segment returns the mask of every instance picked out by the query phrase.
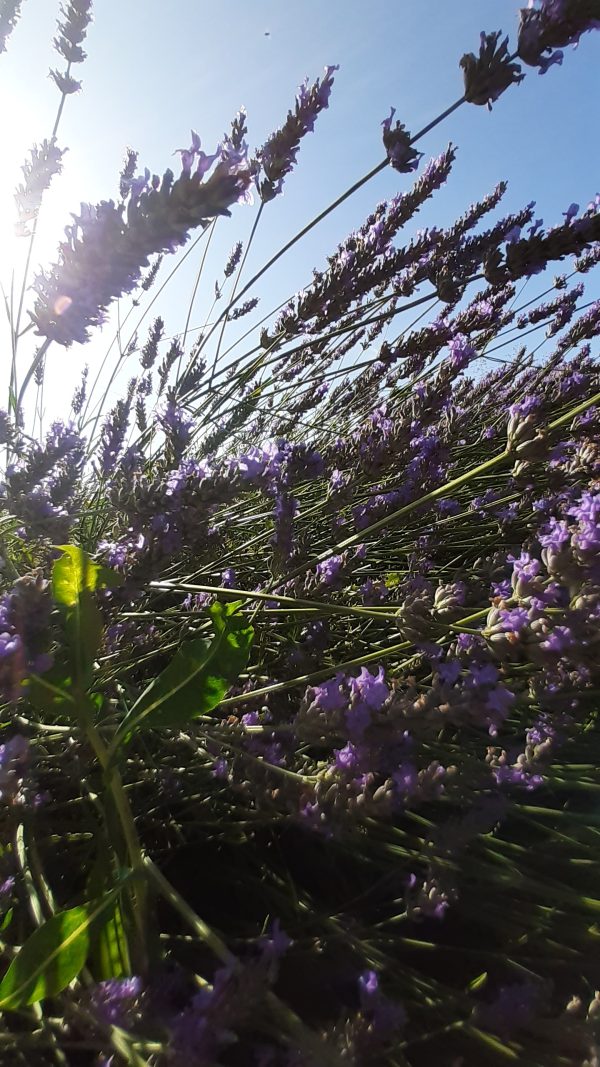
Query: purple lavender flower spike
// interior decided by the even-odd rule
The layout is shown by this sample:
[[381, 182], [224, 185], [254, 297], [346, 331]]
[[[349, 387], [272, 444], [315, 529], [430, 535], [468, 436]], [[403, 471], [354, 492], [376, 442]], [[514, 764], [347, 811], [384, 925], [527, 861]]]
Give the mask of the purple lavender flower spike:
[[230, 214], [230, 207], [244, 196], [252, 177], [242, 153], [232, 159], [220, 152], [219, 161], [207, 178], [203, 180], [206, 157], [199, 159], [200, 168], [191, 173], [185, 169], [177, 180], [169, 169], [162, 178], [142, 179], [141, 183], [131, 182], [127, 199], [123, 202], [103, 201], [95, 206], [82, 204], [81, 213], [66, 230], [66, 239], [60, 247], [58, 264], [37, 276], [34, 286], [38, 294], [32, 317], [39, 334], [66, 346], [76, 341], [83, 343], [88, 339], [90, 327], [102, 324], [112, 300], [137, 288], [153, 254], [175, 251], [187, 242], [192, 228], [205, 226], [211, 218]]
[[284, 178], [291, 172], [296, 161], [301, 139], [309, 132], [313, 131], [317, 116], [323, 109], [327, 108], [334, 79], [333, 75], [340, 67], [332, 65], [326, 67], [323, 79], [319, 79], [309, 88], [308, 79], [299, 87], [294, 111], [289, 111], [286, 121], [280, 129], [274, 132], [257, 152], [254, 167], [254, 178], [257, 190], [262, 201], [267, 202], [275, 198], [282, 190]]
[[87, 34], [87, 29], [91, 21], [92, 0], [67, 0], [66, 6], [61, 5], [62, 20], [57, 21], [58, 34], [54, 41], [55, 50], [71, 65], [82, 62], [87, 57], [81, 46]]
[[37, 218], [43, 195], [50, 185], [53, 177], [62, 171], [62, 160], [65, 150], [58, 148], [55, 139], [43, 141], [40, 146], [34, 145], [29, 154], [30, 158], [21, 167], [24, 177], [24, 183], [18, 186], [15, 192], [15, 199], [18, 216], [16, 231], [18, 235], [29, 235], [29, 224]]

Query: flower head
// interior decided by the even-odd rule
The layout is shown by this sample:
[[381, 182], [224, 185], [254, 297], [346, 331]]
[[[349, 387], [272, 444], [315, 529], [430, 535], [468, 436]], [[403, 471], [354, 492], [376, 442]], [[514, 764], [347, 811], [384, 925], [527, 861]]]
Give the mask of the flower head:
[[400, 121], [396, 120], [395, 126], [391, 126], [396, 109], [392, 107], [389, 116], [382, 121], [383, 133], [382, 138], [389, 162], [392, 167], [402, 173], [409, 173], [415, 170], [422, 154], [412, 147], [411, 135]]
[[465, 90], [465, 98], [468, 102], [478, 105], [486, 105], [490, 111], [491, 106], [510, 85], [520, 83], [524, 78], [520, 66], [512, 61], [509, 54], [507, 37], [498, 45], [502, 33], [498, 32], [487, 34], [482, 31], [479, 56], [470, 53], [464, 54], [459, 64], [463, 71]]

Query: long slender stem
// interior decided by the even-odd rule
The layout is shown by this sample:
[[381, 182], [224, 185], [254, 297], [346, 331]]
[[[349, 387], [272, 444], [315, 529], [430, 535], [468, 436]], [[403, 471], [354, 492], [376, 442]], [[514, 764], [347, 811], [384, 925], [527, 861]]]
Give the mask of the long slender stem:
[[[251, 230], [242, 260], [237, 271], [229, 306], [231, 307], [235, 301], [235, 296], [239, 282], [240, 282], [244, 266], [260, 221], [265, 204], [261, 202]], [[227, 312], [222, 319], [222, 324], [216, 348], [208, 385], [209, 391], [212, 387], [213, 379], [215, 374], [228, 317]]]
[[[342, 194], [300, 230], [254, 275], [250, 279], [223, 311], [213, 326], [212, 333], [230, 311], [262, 276], [299, 241], [338, 207], [375, 176], [390, 165], [387, 156], [362, 177], [355, 182]], [[464, 103], [465, 99], [464, 94], [412, 137], [409, 144], [415, 143], [448, 117]], [[208, 342], [210, 334], [205, 338]]]
[[[106, 786], [111, 796], [118, 815], [132, 869], [139, 875], [144, 875], [144, 859], [133, 816], [118, 769], [110, 760], [108, 751], [85, 706], [85, 701], [80, 701], [80, 711], [83, 704], [83, 723], [86, 735], [104, 772]], [[132, 889], [134, 901], [133, 916], [138, 935], [138, 961], [141, 969], [146, 971], [148, 963], [147, 944], [147, 889], [144, 877], [139, 877], [134, 880]]]

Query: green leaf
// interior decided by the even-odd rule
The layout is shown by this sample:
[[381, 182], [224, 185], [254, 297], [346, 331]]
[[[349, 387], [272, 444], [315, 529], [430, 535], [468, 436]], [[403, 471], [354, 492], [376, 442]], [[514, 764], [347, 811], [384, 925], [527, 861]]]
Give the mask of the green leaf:
[[73, 545], [57, 546], [64, 553], [52, 566], [52, 588], [54, 600], [63, 611], [73, 667], [77, 678], [82, 684], [89, 680], [94, 660], [100, 644], [102, 629], [102, 618], [94, 596], [98, 590], [117, 585], [123, 579], [114, 572], [93, 561], [81, 547]]
[[97, 939], [93, 947], [94, 973], [98, 980], [103, 980], [128, 976], [132, 974], [131, 962], [123, 915], [123, 908], [120, 900], [116, 900], [107, 916], [105, 921], [100, 927], [97, 934]]
[[56, 664], [42, 676], [32, 675], [23, 682], [22, 687], [23, 694], [33, 706], [44, 713], [53, 717], [53, 721], [62, 716], [72, 717], [73, 707], [73, 699], [70, 693], [72, 686], [72, 670], [60, 663]]
[[0, 1010], [14, 1010], [22, 1006], [39, 1002], [46, 997], [58, 994], [79, 974], [85, 964], [94, 927], [114, 904], [119, 888], [111, 891], [99, 900], [58, 913], [31, 935], [9, 967], [0, 985]]
[[0, 924], [0, 932], [3, 932], [9, 927], [13, 917], [14, 910], [11, 906], [8, 910], [2, 919], [2, 921]]
[[480, 989], [486, 984], [488, 976], [488, 972], [483, 972], [479, 975], [468, 984], [467, 989], [472, 992]]
[[126, 717], [121, 728], [122, 735], [129, 737], [139, 728], [173, 727], [184, 724], [196, 716], [207, 713], [216, 707], [247, 664], [254, 633], [253, 629], [239, 612], [240, 602], [226, 604], [216, 603], [209, 608], [216, 635], [209, 644], [203, 639], [194, 639], [181, 646], [168, 666], [143, 692]]
[[122, 576], [110, 569], [91, 560], [89, 556], [80, 546], [70, 545], [54, 546], [64, 553], [53, 565], [52, 576], [52, 586], [54, 599], [59, 604], [66, 607], [75, 607], [83, 592], [92, 592], [106, 588], [113, 588], [123, 583]]
[[[117, 897], [93, 932], [89, 964], [95, 979], [99, 981], [131, 975], [132, 971], [121, 899]], [[110, 861], [105, 848], [101, 844], [86, 884], [86, 893], [96, 899], [109, 889], [114, 881]]]

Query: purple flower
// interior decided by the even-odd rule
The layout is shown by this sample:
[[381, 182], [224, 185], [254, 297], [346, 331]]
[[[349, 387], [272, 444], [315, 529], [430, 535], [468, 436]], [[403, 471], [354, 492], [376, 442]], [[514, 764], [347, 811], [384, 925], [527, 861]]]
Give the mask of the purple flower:
[[183, 174], [189, 176], [195, 161], [197, 158], [197, 162], [195, 170], [198, 177], [203, 178], [214, 162], [219, 156], [219, 149], [213, 155], [207, 155], [201, 148], [201, 141], [199, 136], [196, 131], [192, 130], [191, 135], [192, 144], [189, 149], [179, 149], [175, 151], [180, 155]]
[[61, 172], [64, 150], [57, 147], [55, 139], [43, 141], [40, 146], [34, 145], [29, 154], [30, 157], [21, 168], [25, 179], [24, 183], [15, 189], [15, 198], [18, 215], [17, 232], [22, 235], [29, 233], [28, 224], [37, 218], [44, 192], [49, 188], [53, 177]]
[[90, 999], [92, 1010], [104, 1026], [126, 1026], [131, 1020], [131, 1014], [142, 992], [143, 986], [140, 977], [129, 977], [131, 978], [112, 979], [101, 982], [90, 991]]
[[512, 593], [512, 587], [510, 579], [504, 579], [499, 582], [492, 583], [492, 595], [495, 597], [499, 597], [503, 599], [508, 599]]
[[541, 0], [539, 7], [531, 0], [529, 7], [521, 9], [518, 42], [518, 54], [525, 63], [539, 67], [541, 74], [545, 73], [552, 64], [562, 64], [563, 54], [560, 49], [571, 44], [575, 45], [585, 32], [600, 28], [600, 16], [596, 5], [583, 3], [578, 0]]
[[398, 119], [392, 128], [392, 121], [397, 109], [392, 107], [389, 116], [381, 123], [383, 130], [383, 141], [389, 163], [395, 169], [402, 173], [410, 173], [416, 169], [422, 154], [412, 147], [411, 136], [402, 123]]
[[135, 380], [130, 383], [125, 399], [118, 400], [115, 406], [104, 421], [100, 448], [99, 469], [102, 475], [108, 476], [114, 471], [123, 446], [129, 425]]
[[87, 56], [80, 46], [85, 39], [91, 18], [92, 0], [67, 0], [66, 6], [61, 6], [61, 13], [64, 19], [57, 21], [58, 34], [54, 41], [54, 46], [57, 52], [66, 60], [69, 65], [82, 62]]
[[82, 204], [80, 214], [65, 231], [66, 239], [61, 245], [58, 263], [49, 270], [38, 275], [34, 285], [38, 295], [32, 317], [39, 334], [66, 346], [75, 342], [83, 343], [88, 339], [90, 327], [102, 324], [112, 301], [136, 288], [151, 257], [157, 253], [175, 251], [187, 242], [191, 230], [220, 215], [230, 215], [229, 208], [247, 191], [251, 174], [245, 163], [221, 159], [205, 182], [198, 172], [190, 174], [185, 169], [178, 180], [169, 169], [148, 185], [144, 178], [140, 188], [131, 183], [127, 201], [116, 205], [113, 201], [103, 201], [95, 206]]
[[373, 675], [363, 666], [358, 677], [351, 679], [350, 686], [353, 700], [359, 700], [372, 710], [379, 710], [391, 694], [384, 680], [384, 669], [380, 667], [377, 674]]
[[558, 520], [554, 517], [551, 517], [548, 523], [538, 534], [538, 540], [544, 549], [550, 549], [554, 552], [560, 552], [570, 541], [570, 532], [567, 523], [563, 520]]
[[569, 627], [559, 625], [554, 627], [546, 639], [539, 643], [541, 649], [555, 655], [562, 655], [576, 644], [574, 635]]
[[349, 735], [354, 743], [360, 743], [366, 730], [371, 723], [371, 709], [364, 702], [357, 702], [345, 711], [345, 720]]
[[308, 691], [312, 693], [312, 701], [314, 705], [324, 711], [333, 711], [340, 710], [347, 704], [347, 699], [341, 688], [341, 684], [343, 680], [343, 675], [338, 674], [333, 678], [313, 687]]
[[158, 415], [158, 421], [164, 433], [169, 454], [169, 461], [175, 467], [180, 463], [192, 437], [193, 420], [181, 408], [174, 400], [169, 400]]
[[462, 666], [460, 660], [455, 659], [453, 660], [447, 660], [438, 664], [437, 671], [439, 679], [443, 684], [452, 685], [457, 681], [461, 673]]
[[355, 745], [350, 740], [343, 749], [335, 751], [335, 761], [336, 765], [339, 769], [344, 771], [356, 769], [358, 762], [358, 751]]
[[341, 580], [341, 571], [343, 563], [342, 557], [335, 555], [322, 562], [317, 564], [316, 571], [319, 578], [322, 583], [327, 586], [334, 587], [338, 586]]
[[541, 1006], [542, 994], [540, 987], [528, 980], [508, 986], [504, 986], [500, 988], [494, 1000], [486, 1004], [478, 1004], [473, 1012], [475, 1024], [499, 1034], [502, 1038], [507, 1039], [533, 1021]]
[[11, 591], [0, 598], [0, 693], [5, 701], [16, 700], [20, 694], [22, 683], [30, 672], [41, 673], [51, 665], [51, 659], [46, 652], [49, 641], [48, 631], [51, 607], [48, 584], [42, 577], [41, 572], [19, 578]]
[[254, 167], [254, 178], [257, 190], [263, 202], [267, 202], [275, 198], [282, 190], [284, 178], [290, 173], [296, 161], [301, 139], [309, 132], [313, 131], [317, 116], [323, 109], [327, 108], [334, 78], [333, 73], [340, 68], [334, 65], [325, 67], [325, 74], [322, 80], [318, 79], [309, 89], [308, 78], [298, 89], [295, 108], [289, 112], [286, 121], [280, 129], [276, 130], [257, 152]]

